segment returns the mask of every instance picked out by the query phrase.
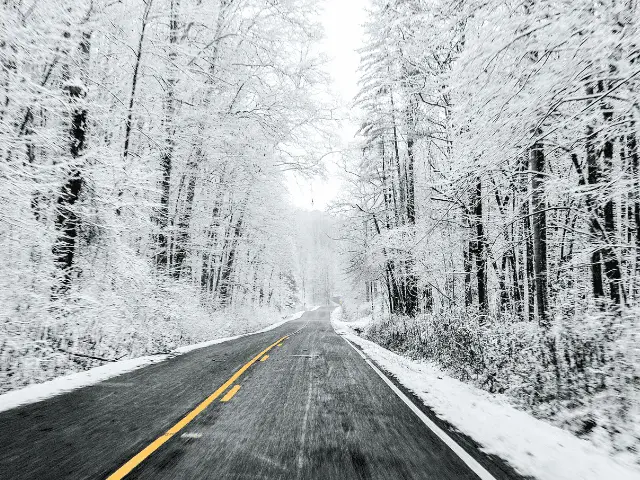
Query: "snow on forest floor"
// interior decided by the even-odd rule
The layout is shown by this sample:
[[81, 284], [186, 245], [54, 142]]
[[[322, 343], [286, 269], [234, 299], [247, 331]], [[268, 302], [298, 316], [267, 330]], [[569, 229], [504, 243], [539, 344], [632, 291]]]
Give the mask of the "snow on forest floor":
[[116, 361], [84, 371], [61, 376], [45, 382], [32, 385], [0, 395], [0, 411], [5, 411], [23, 405], [37, 402], [76, 389], [96, 384], [119, 375], [198, 349], [234, 340], [242, 337], [266, 332], [274, 329], [290, 321], [300, 318], [305, 312], [301, 311], [293, 314], [281, 321], [272, 324], [257, 331], [229, 337], [221, 338], [177, 348], [166, 354], [151, 355]]
[[547, 423], [513, 407], [505, 396], [491, 394], [450, 377], [434, 364], [410, 359], [392, 352], [357, 335], [368, 322], [367, 318], [351, 322], [341, 322], [341, 308], [335, 308], [331, 315], [332, 324], [336, 332], [360, 347], [365, 355], [410, 390], [442, 419], [448, 422], [483, 446], [483, 451], [501, 457], [523, 475], [532, 476], [540, 480], [599, 480], [608, 479], [625, 480], [640, 479], [640, 468], [630, 464], [624, 464], [598, 449], [588, 441], [577, 438], [569, 432]]

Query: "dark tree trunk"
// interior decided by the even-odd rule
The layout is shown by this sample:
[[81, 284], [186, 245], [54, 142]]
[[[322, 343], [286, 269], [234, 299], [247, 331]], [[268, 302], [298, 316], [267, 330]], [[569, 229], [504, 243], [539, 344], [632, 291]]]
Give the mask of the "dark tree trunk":
[[[587, 185], [595, 186], [599, 184], [601, 175], [594, 143], [596, 139], [593, 126], [589, 125], [587, 129], [586, 154], [587, 172]], [[604, 289], [602, 275], [601, 250], [597, 248], [592, 252], [591, 259], [592, 287], [593, 294], [596, 300], [604, 298]], [[599, 209], [594, 202], [592, 193], [588, 194], [587, 202], [591, 209], [591, 219], [589, 223], [590, 236], [594, 242], [600, 242]], [[586, 90], [588, 96], [592, 96], [595, 93], [593, 87], [589, 86]]]
[[[515, 311], [521, 314], [524, 310], [524, 277], [523, 272], [519, 271], [517, 261], [517, 253], [514, 238], [514, 225], [512, 225], [507, 229], [510, 230], [510, 234], [507, 234], [507, 238], [510, 238], [513, 243], [508, 253], [508, 258], [510, 266], [512, 279], [513, 297], [515, 304]], [[513, 194], [512, 207], [515, 212], [516, 209], [516, 200], [517, 192], [514, 190]]]
[[[506, 241], [512, 245], [502, 256], [502, 264], [499, 272], [497, 268], [497, 263], [494, 267], [498, 273], [501, 293], [501, 308], [505, 309], [512, 298], [515, 305], [515, 310], [519, 311], [521, 300], [518, 272], [515, 263], [515, 250], [512, 232], [509, 231], [514, 227], [509, 227], [505, 226], [503, 230]], [[497, 187], [494, 182], [496, 203], [499, 209], [501, 215], [505, 216], [509, 199], [508, 195], [502, 198]], [[507, 285], [508, 277], [511, 273], [512, 279], [511, 285]]]
[[414, 151], [416, 134], [417, 123], [418, 99], [415, 94], [410, 94], [409, 104], [407, 110], [406, 116], [407, 128], [407, 157], [405, 169], [405, 174], [407, 203], [406, 207], [407, 211], [407, 220], [410, 225], [415, 225], [416, 217], [415, 184], [415, 155]]
[[[416, 219], [415, 210], [415, 199], [414, 166], [415, 161], [414, 152], [414, 140], [413, 135], [414, 121], [411, 112], [408, 116], [409, 132], [407, 138], [406, 186], [406, 212], [407, 224], [414, 228]], [[414, 271], [414, 263], [413, 252], [406, 252], [409, 257], [406, 263], [406, 282], [405, 309], [407, 315], [414, 316], [418, 310], [419, 305], [418, 284], [418, 278]], [[431, 311], [433, 301], [430, 287], [426, 287], [428, 291], [425, 291], [425, 308]]]
[[513, 293], [513, 297], [515, 304], [515, 308], [517, 312], [523, 312], [523, 301], [524, 295], [522, 282], [519, 274], [516, 262], [515, 254], [515, 249], [511, 249], [510, 253], [508, 258], [511, 270]]
[[528, 293], [527, 305], [529, 313], [529, 320], [533, 321], [535, 318], [535, 304], [534, 281], [534, 257], [533, 253], [534, 249], [532, 238], [531, 218], [530, 218], [528, 210], [525, 209], [524, 216], [525, 256], [526, 277], [524, 280], [527, 284]]
[[533, 264], [534, 282], [535, 302], [539, 324], [544, 328], [549, 328], [547, 312], [548, 306], [547, 277], [547, 244], [546, 221], [546, 203], [544, 199], [544, 189], [543, 176], [545, 169], [545, 159], [543, 146], [539, 141], [531, 148], [530, 155], [531, 184], [532, 190], [531, 199], [533, 212], [532, 219], [533, 253]]
[[[613, 192], [607, 189], [606, 196], [606, 201], [603, 209], [605, 240], [606, 244], [602, 249], [602, 257], [609, 286], [610, 298], [614, 305], [620, 305], [622, 300], [621, 293], [621, 270], [617, 254], [613, 246], [616, 231], [615, 218], [615, 207], [613, 199]], [[603, 146], [603, 165], [605, 183], [609, 183], [612, 179], [614, 144], [612, 137], [608, 135]], [[605, 126], [611, 123], [613, 115], [611, 106], [605, 104], [603, 107], [603, 115]], [[604, 92], [604, 87], [603, 82], [600, 82], [598, 92]]]
[[[605, 273], [608, 280], [610, 297], [612, 302], [616, 305], [621, 305], [621, 271], [617, 255], [611, 243], [615, 237], [615, 209], [614, 202], [612, 198], [612, 192], [608, 192], [607, 197], [608, 197], [603, 209], [604, 219], [604, 229], [606, 233], [606, 242], [609, 244], [602, 248], [602, 256], [604, 261]], [[608, 180], [611, 176], [613, 151], [613, 141], [607, 140], [604, 145], [603, 152], [605, 172]]]
[[394, 156], [398, 186], [399, 200], [400, 206], [395, 207], [396, 225], [400, 225], [404, 224], [404, 216], [403, 212], [406, 208], [406, 194], [403, 177], [399, 148], [399, 137], [397, 129], [395, 114], [395, 108], [392, 89], [390, 91], [392, 119], [392, 126], [394, 150]]
[[472, 273], [472, 253], [473, 245], [471, 240], [466, 240], [464, 246], [463, 255], [464, 267], [464, 283], [465, 303], [465, 307], [469, 308], [473, 304], [473, 299], [471, 283]]
[[636, 250], [635, 254], [636, 260], [636, 269], [638, 269], [640, 265], [640, 165], [635, 128], [635, 122], [631, 121], [630, 124], [629, 133], [627, 136], [627, 154], [631, 163], [633, 182], [633, 192], [632, 196], [633, 200], [633, 216], [635, 227], [635, 242]]
[[[593, 294], [597, 302], [605, 297], [603, 270], [609, 286], [610, 298], [614, 304], [620, 305], [622, 299], [620, 287], [621, 279], [620, 265], [615, 251], [611, 245], [615, 232], [615, 207], [612, 197], [612, 192], [605, 191], [606, 200], [603, 208], [599, 206], [592, 189], [587, 197], [587, 205], [591, 213], [590, 232], [593, 242], [601, 245], [593, 250], [591, 261]], [[610, 138], [606, 138], [602, 149], [603, 163], [604, 169], [600, 167], [595, 146], [596, 137], [593, 126], [589, 125], [587, 129], [587, 141], [586, 145], [587, 159], [587, 184], [596, 188], [602, 184], [603, 171], [606, 176], [605, 180], [610, 178], [613, 165], [613, 142]], [[612, 119], [612, 110], [605, 105], [603, 115], [606, 124]], [[593, 95], [594, 91], [593, 87], [588, 86], [586, 90], [589, 96]], [[598, 90], [603, 92], [603, 85], [600, 81]]]
[[[389, 258], [385, 247], [382, 250], [385, 260], [385, 280], [387, 285], [390, 313], [398, 313], [403, 303], [401, 296], [401, 291], [398, 283], [396, 279], [394, 263]], [[377, 234], [381, 235], [380, 225], [374, 213], [372, 217]], [[365, 212], [359, 207], [361, 211]]]
[[187, 166], [187, 171], [185, 175], [187, 178], [186, 191], [184, 203], [184, 211], [178, 213], [178, 220], [176, 236], [174, 244], [174, 251], [172, 263], [172, 272], [175, 278], [180, 278], [184, 273], [185, 266], [184, 266], [190, 242], [190, 225], [193, 208], [193, 201], [194, 201], [198, 170], [196, 162], [190, 161]]
[[[382, 250], [385, 257], [385, 273], [389, 302], [390, 313], [398, 313], [403, 303], [401, 290], [395, 274], [396, 268], [395, 264], [387, 254], [386, 248]], [[388, 212], [392, 209], [392, 196], [393, 185], [391, 185], [392, 181], [387, 175], [387, 164], [384, 145], [384, 141], [380, 139], [380, 151], [382, 158], [382, 182], [384, 194], [386, 230], [391, 229], [391, 217]], [[377, 218], [373, 214], [373, 219], [377, 234], [381, 236], [381, 230]]]
[[243, 225], [244, 211], [241, 212], [233, 230], [232, 238], [230, 239], [226, 259], [222, 268], [219, 287], [219, 297], [223, 306], [230, 305], [233, 290], [232, 277], [235, 265], [235, 260], [238, 243], [243, 234]]
[[165, 112], [164, 120], [165, 142], [160, 161], [161, 171], [161, 191], [159, 211], [157, 216], [158, 230], [157, 240], [156, 265], [161, 268], [168, 267], [169, 237], [168, 229], [169, 225], [170, 191], [173, 156], [175, 145], [174, 133], [175, 101], [175, 89], [176, 79], [173, 73], [174, 65], [177, 54], [176, 47], [178, 30], [177, 13], [177, 6], [178, 0], [171, 0], [169, 27], [169, 67], [172, 71], [166, 81]]
[[123, 157], [126, 161], [129, 153], [129, 149], [132, 125], [133, 113], [133, 109], [137, 87], [138, 78], [144, 40], [149, 15], [152, 3], [152, 0], [147, 0], [144, 7], [141, 25], [141, 29], [139, 38], [134, 67], [133, 75], [126, 120], [125, 125], [125, 135], [123, 151]]
[[487, 254], [485, 246], [485, 239], [483, 219], [482, 180], [478, 177], [474, 186], [471, 191], [472, 195], [471, 205], [473, 210], [473, 227], [475, 231], [474, 247], [473, 250], [475, 255], [477, 283], [478, 302], [479, 310], [481, 315], [487, 315], [489, 307], [487, 292]]
[[414, 157], [414, 139], [410, 136], [407, 141], [407, 206], [406, 204], [407, 212], [407, 222], [411, 225], [415, 225], [416, 218], [415, 209], [415, 192], [414, 169], [415, 158]]
[[[83, 154], [86, 144], [87, 112], [85, 101], [86, 91], [84, 86], [69, 83], [68, 66], [64, 75], [66, 83], [64, 88], [70, 104], [70, 153], [72, 161], [72, 166], [57, 198], [57, 215], [55, 221], [55, 226], [58, 233], [58, 237], [52, 249], [56, 265], [63, 274], [62, 282], [55, 288], [54, 294], [63, 293], [70, 287], [72, 269], [76, 252], [76, 246], [79, 229], [79, 218], [74, 207], [79, 198], [83, 184], [83, 172], [79, 161]], [[80, 53], [84, 61], [88, 59], [90, 44], [90, 33], [84, 33], [80, 45]]]

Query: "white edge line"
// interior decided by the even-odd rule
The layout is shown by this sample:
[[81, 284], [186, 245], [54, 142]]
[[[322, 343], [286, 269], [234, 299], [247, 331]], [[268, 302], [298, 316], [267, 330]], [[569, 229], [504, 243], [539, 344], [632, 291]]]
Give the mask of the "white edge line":
[[481, 465], [468, 453], [419, 409], [384, 373], [380, 371], [372, 361], [368, 358], [345, 337], [340, 335], [365, 361], [383, 380], [391, 389], [420, 419], [427, 427], [431, 430], [482, 480], [495, 480], [497, 479]]

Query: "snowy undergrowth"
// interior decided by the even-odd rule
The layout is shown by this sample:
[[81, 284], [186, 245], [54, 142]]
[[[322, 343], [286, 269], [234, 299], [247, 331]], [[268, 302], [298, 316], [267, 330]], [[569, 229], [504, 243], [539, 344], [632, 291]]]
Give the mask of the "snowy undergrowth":
[[640, 468], [634, 463], [637, 459], [632, 449], [609, 456], [611, 445], [601, 439], [588, 438], [592, 441], [579, 438], [570, 432], [537, 418], [522, 410], [523, 404], [511, 395], [490, 393], [475, 386], [470, 382], [463, 382], [454, 378], [434, 362], [409, 357], [406, 349], [400, 355], [362, 337], [371, 326], [371, 319], [357, 319], [353, 322], [344, 316], [341, 307], [332, 312], [332, 322], [336, 331], [361, 347], [365, 354], [412, 391], [439, 416], [476, 440], [488, 452], [502, 457], [524, 475], [530, 475], [542, 480], [583, 479], [587, 480], [612, 479], [640, 479]]
[[179, 282], [153, 272], [151, 264], [121, 249], [118, 258], [97, 257], [82, 263], [81, 281], [57, 300], [51, 298], [53, 278], [50, 271], [35, 272], [31, 275], [22, 275], [22, 269], [8, 270], [0, 278], [0, 393], [121, 360], [165, 353], [186, 345], [254, 331], [279, 321], [288, 313], [267, 307], [254, 305], [220, 310], [205, 308], [198, 289], [185, 282]]
[[0, 323], [0, 393], [45, 381], [74, 372], [79, 372], [99, 366], [123, 360], [166, 353], [183, 348], [188, 349], [192, 345], [234, 335], [241, 335], [275, 323], [280, 325], [283, 315], [275, 310], [259, 307], [247, 307], [213, 312], [200, 311], [196, 308], [189, 312], [184, 312], [181, 318], [172, 317], [168, 312], [154, 321], [148, 318], [141, 319], [111, 318], [109, 323], [89, 315], [84, 311], [86, 321], [78, 320], [50, 318], [38, 325], [25, 323], [16, 328], [14, 324]]
[[173, 356], [187, 353], [202, 348], [234, 340], [244, 336], [266, 332], [274, 329], [289, 321], [299, 319], [305, 312], [301, 311], [259, 330], [244, 334], [231, 337], [220, 338], [199, 343], [180, 347], [166, 354], [146, 356], [112, 362], [84, 371], [61, 376], [45, 382], [28, 386], [17, 390], [13, 390], [0, 395], [0, 411], [8, 410], [23, 405], [43, 400], [66, 392], [98, 383], [114, 377], [167, 359]]
[[[585, 315], [578, 318], [557, 317], [553, 328], [546, 336], [536, 323], [506, 318], [481, 320], [462, 311], [408, 317], [380, 315], [360, 329], [365, 337], [385, 347], [411, 358], [433, 361], [457, 379], [468, 382], [491, 393], [505, 393], [520, 408], [570, 431], [619, 457], [628, 457], [629, 461], [640, 463], [640, 397], [638, 392], [639, 364], [634, 314], [613, 318]], [[555, 360], [551, 356], [550, 351], [555, 351]]]

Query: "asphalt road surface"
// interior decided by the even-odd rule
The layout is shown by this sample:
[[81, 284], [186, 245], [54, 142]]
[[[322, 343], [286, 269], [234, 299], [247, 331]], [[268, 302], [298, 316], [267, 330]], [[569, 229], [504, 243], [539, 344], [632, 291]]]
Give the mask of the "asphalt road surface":
[[[418, 417], [351, 345], [333, 331], [329, 319], [331, 307], [323, 307], [271, 331], [208, 347], [44, 401], [0, 413], [0, 479], [31, 479], [258, 479], [478, 479], [477, 474]], [[433, 416], [424, 406], [419, 408], [428, 415], [496, 479], [519, 478], [502, 460], [482, 454], [473, 442]]]

